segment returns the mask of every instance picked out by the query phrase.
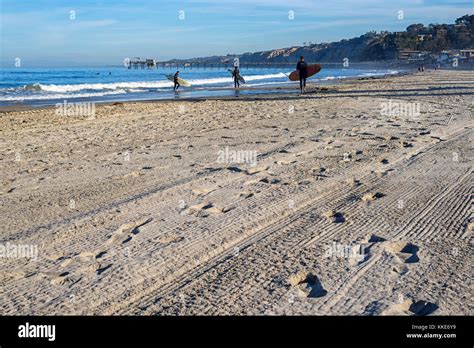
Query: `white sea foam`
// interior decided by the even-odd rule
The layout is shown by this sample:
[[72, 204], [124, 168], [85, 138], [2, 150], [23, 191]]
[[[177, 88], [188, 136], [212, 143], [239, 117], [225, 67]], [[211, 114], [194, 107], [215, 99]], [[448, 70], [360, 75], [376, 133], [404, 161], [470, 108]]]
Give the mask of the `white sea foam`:
[[[209, 85], [216, 84], [229, 83], [233, 82], [233, 78], [229, 74], [229, 77], [224, 77], [205, 79], [199, 79], [189, 80], [190, 83], [194, 85]], [[246, 82], [251, 81], [280, 78], [287, 78], [287, 76], [282, 72], [279, 73], [262, 75], [243, 75]]]
[[[46, 84], [35, 84], [24, 86], [22, 89], [32, 91], [40, 91], [61, 93], [97, 90], [110, 90], [127, 89], [131, 92], [140, 91], [143, 89], [151, 89], [169, 87], [173, 87], [173, 82], [166, 80], [159, 81], [139, 82], [97, 83], [99, 84], [68, 84], [64, 85]], [[208, 85], [228, 83], [232, 83], [232, 76], [225, 77], [202, 79], [192, 79], [188, 81], [193, 85]], [[277, 74], [257, 75], [245, 76], [246, 81], [251, 81], [280, 78], [286, 78], [285, 73], [275, 73]]]
[[41, 91], [54, 92], [75, 92], [87, 90], [106, 90], [129, 89], [144, 89], [166, 87], [172, 86], [172, 82], [168, 81], [157, 81], [153, 82], [133, 82], [111, 83], [92, 84], [58, 85], [49, 84], [51, 85], [40, 84]]
[[36, 100], [45, 100], [62, 99], [83, 98], [98, 97], [110, 95], [124, 94], [128, 91], [119, 89], [114, 91], [105, 91], [94, 93], [95, 92], [89, 93], [84, 93], [68, 94], [62, 93], [35, 95], [0, 95], [0, 101], [13, 101]]

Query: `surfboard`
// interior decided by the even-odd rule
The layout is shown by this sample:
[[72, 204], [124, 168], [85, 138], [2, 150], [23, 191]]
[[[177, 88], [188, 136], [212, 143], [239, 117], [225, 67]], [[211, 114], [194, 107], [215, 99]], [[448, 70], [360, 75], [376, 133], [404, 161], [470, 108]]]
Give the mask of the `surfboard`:
[[[239, 74], [238, 77], [239, 82], [244, 83], [246, 83], [245, 79]], [[232, 69], [228, 69], [228, 70], [233, 77], [233, 71]]]
[[[321, 69], [321, 65], [317, 64], [311, 64], [313, 65], [308, 65], [307, 72], [307, 78], [308, 78], [318, 73]], [[288, 76], [291, 81], [299, 81], [299, 71], [297, 70], [295, 70]]]
[[[191, 83], [181, 78], [178, 78], [178, 83], [182, 86], [186, 87], [190, 87], [191, 85]], [[174, 80], [174, 75], [170, 75], [172, 74], [168, 75], [164, 75], [168, 78], [167, 79], [173, 82]]]

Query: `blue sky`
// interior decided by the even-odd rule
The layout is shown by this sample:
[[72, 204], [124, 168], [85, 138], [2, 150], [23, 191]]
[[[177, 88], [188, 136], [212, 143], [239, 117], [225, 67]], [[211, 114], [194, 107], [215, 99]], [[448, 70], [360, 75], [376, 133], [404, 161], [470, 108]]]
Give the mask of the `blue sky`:
[[[20, 57], [23, 66], [62, 65], [107, 65], [120, 64], [125, 57], [153, 57], [159, 60], [255, 51], [300, 45], [304, 42], [328, 42], [361, 35], [370, 30], [398, 31], [413, 23], [450, 23], [462, 15], [474, 13], [473, 0], [467, 0], [274, 0], [189, 0], [185, 1], [155, 0], [0, 0], [0, 33], [1, 39], [0, 64], [5, 67], [13, 65], [16, 57]], [[184, 11], [184, 19], [179, 19], [180, 11]], [[399, 11], [403, 11], [403, 19], [399, 20]], [[294, 12], [294, 18], [290, 19], [290, 11]], [[71, 19], [72, 10], [76, 18]]]

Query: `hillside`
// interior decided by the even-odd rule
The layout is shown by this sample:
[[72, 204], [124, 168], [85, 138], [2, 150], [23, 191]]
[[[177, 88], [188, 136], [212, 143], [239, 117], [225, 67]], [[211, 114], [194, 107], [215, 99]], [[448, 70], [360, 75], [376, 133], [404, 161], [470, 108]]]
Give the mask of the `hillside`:
[[[474, 48], [474, 15], [466, 15], [455, 20], [455, 24], [430, 24], [426, 27], [422, 24], [413, 24], [409, 26], [402, 32], [369, 32], [361, 36], [330, 43], [322, 43], [284, 48], [258, 52], [239, 54], [229, 54], [225, 56], [217, 56], [189, 59], [185, 62], [196, 62], [214, 64], [230, 62], [237, 56], [242, 63], [271, 63], [294, 62], [299, 56], [304, 55], [308, 61], [329, 62], [337, 62], [347, 58], [352, 62], [371, 61], [379, 61], [395, 59], [399, 50], [408, 49], [424, 51], [435, 53], [445, 50], [455, 49]], [[182, 62], [184, 60], [172, 60]]]

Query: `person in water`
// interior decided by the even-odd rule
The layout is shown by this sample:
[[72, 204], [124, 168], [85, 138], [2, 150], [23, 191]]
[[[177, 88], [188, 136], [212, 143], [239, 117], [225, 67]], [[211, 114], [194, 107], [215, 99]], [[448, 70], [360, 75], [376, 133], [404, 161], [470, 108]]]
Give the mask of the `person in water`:
[[177, 71], [174, 76], [174, 91], [177, 91], [180, 86], [178, 79], [179, 77], [179, 71]]
[[233, 72], [232, 70], [232, 75], [234, 79], [234, 88], [240, 88], [240, 83], [239, 79], [240, 73], [238, 66], [235, 66]]
[[304, 58], [304, 56], [302, 56], [301, 55], [300, 60], [297, 64], [296, 71], [297, 69], [299, 73], [300, 89], [300, 90], [302, 94], [306, 86], [306, 82], [308, 65], [305, 61]]

